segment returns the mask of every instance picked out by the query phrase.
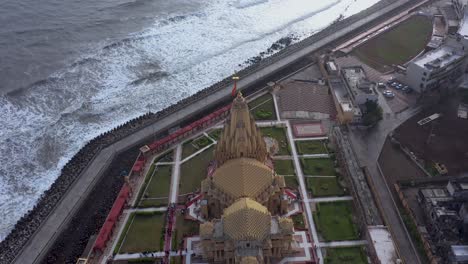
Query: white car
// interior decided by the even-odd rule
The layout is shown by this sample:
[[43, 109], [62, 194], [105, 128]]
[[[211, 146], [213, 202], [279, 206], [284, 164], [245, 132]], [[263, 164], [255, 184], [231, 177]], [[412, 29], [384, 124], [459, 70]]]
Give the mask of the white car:
[[395, 95], [392, 91], [388, 90], [386, 90], [382, 92], [384, 96], [388, 98], [392, 98], [396, 96]]

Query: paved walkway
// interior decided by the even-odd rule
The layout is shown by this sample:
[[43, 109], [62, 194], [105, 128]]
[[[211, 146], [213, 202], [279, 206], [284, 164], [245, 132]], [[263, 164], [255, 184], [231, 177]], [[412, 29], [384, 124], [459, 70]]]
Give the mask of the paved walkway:
[[329, 137], [325, 137], [321, 136], [323, 137], [309, 137], [299, 138], [295, 138], [294, 141], [306, 141], [321, 140], [327, 140], [328, 138]]
[[[198, 155], [204, 151], [208, 149], [214, 145], [215, 145], [215, 143], [211, 143], [213, 144], [210, 144], [197, 151], [189, 156], [185, 158], [181, 161], [179, 160], [180, 163], [183, 163], [189, 160]], [[180, 144], [178, 145], [182, 147], [182, 144]], [[216, 142], [215, 140], [214, 142]], [[180, 167], [180, 164], [179, 165]]]
[[353, 197], [351, 196], [343, 196], [341, 197], [327, 197], [311, 198], [306, 201], [311, 202], [318, 203], [325, 202], [330, 202], [345, 201], [349, 201], [353, 200]]
[[175, 160], [173, 168], [173, 171], [171, 179], [171, 183], [170, 198], [169, 203], [177, 203], [177, 198], [179, 181], [180, 177], [180, 168], [182, 152], [182, 144], [178, 144], [176, 148], [175, 156]]
[[[297, 174], [299, 182], [301, 195], [302, 199], [308, 199], [307, 191], [305, 185], [303, 173], [297, 153], [296, 146], [294, 143], [292, 129], [290, 124], [288, 120], [287, 125], [287, 135], [288, 141], [290, 145]], [[310, 232], [311, 232], [314, 242], [317, 243], [319, 241], [317, 232], [313, 218], [311, 209], [309, 203], [304, 203], [305, 212], [307, 217]], [[323, 264], [323, 258], [321, 250], [317, 248], [316, 252], [318, 259], [319, 257], [320, 264]]]
[[132, 213], [135, 212], [163, 212], [167, 210], [167, 207], [149, 207], [147, 208], [133, 208], [125, 209], [124, 212]]
[[332, 247], [330, 248], [337, 247], [346, 247], [361, 246], [369, 244], [367, 240], [354, 240], [352, 241], [340, 241], [324, 242], [320, 242], [320, 247]]
[[274, 102], [274, 103], [275, 110], [277, 114], [277, 118], [280, 122], [281, 120], [281, 118], [279, 109], [276, 96], [276, 92], [273, 92], [272, 95]]
[[299, 158], [327, 158], [331, 156], [328, 154], [301, 154], [303, 155], [298, 155]]
[[338, 176], [331, 176], [315, 175], [316, 176], [312, 175], [304, 175], [304, 177], [309, 178], [335, 178]]

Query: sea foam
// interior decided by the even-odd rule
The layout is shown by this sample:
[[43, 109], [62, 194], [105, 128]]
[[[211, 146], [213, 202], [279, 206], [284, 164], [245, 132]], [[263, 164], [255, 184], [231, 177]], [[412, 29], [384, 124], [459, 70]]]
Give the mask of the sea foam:
[[4, 217], [0, 224], [0, 239], [4, 238], [18, 219], [32, 207], [43, 192], [54, 182], [63, 166], [85, 142], [115, 126], [148, 111], [157, 111], [214, 83], [240, 69], [245, 61], [263, 51], [280, 38], [293, 35], [302, 39], [326, 27], [342, 15], [346, 17], [370, 6], [379, 0], [326, 0], [322, 1], [300, 0], [237, 0], [233, 1], [211, 0], [206, 2], [202, 10], [192, 14], [174, 14], [156, 19], [153, 26], [133, 34], [124, 40], [113, 43], [103, 43], [68, 67], [24, 90], [0, 97], [0, 143], [0, 156], [3, 160], [0, 170], [0, 210]]

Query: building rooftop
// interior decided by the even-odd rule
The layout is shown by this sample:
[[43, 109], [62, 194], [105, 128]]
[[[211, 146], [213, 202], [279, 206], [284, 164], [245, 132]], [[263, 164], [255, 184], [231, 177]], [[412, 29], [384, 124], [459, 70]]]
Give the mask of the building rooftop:
[[459, 31], [458, 29], [458, 34], [464, 37], [464, 38], [468, 38], [468, 8], [465, 8], [464, 15], [463, 19], [460, 22]]
[[230, 206], [225, 209], [223, 216], [224, 233], [233, 240], [239, 241], [243, 240], [256, 241], [263, 241], [270, 234], [271, 228], [271, 216], [267, 208], [255, 201], [249, 198], [241, 198]]
[[363, 68], [359, 66], [355, 66], [357, 67], [350, 67], [344, 68], [342, 69], [343, 75], [348, 85], [348, 86], [353, 94], [356, 95], [360, 93], [371, 94], [375, 94], [374, 90], [372, 88], [373, 84], [367, 79], [365, 72]]
[[468, 261], [468, 245], [452, 245], [451, 248], [452, 253], [455, 257], [457, 261]]
[[413, 61], [415, 64], [428, 70], [428, 71], [432, 71], [438, 69], [447, 65], [463, 57], [460, 50], [450, 46], [444, 45], [439, 48], [428, 52]]
[[254, 159], [246, 158], [241, 158], [237, 159], [229, 160], [214, 172], [213, 177], [213, 182], [216, 187], [222, 190], [235, 199], [247, 196], [250, 197], [256, 197], [263, 191], [273, 183], [275, 174], [273, 170], [264, 164]]
[[368, 228], [371, 240], [375, 249], [378, 258], [381, 263], [395, 263], [395, 261], [398, 257], [395, 248], [391, 235], [388, 229], [384, 226], [369, 226]]
[[330, 79], [329, 82], [330, 86], [331, 86], [337, 100], [344, 112], [352, 111], [353, 107], [353, 106], [349, 97], [349, 94], [344, 84], [341, 79]]

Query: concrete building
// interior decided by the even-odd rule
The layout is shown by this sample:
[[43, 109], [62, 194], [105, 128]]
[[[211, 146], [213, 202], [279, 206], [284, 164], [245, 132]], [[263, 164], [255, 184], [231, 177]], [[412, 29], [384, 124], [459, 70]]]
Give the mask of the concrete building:
[[215, 152], [215, 172], [202, 181], [201, 192], [204, 198], [201, 202], [201, 211], [204, 218], [211, 220], [200, 225], [200, 235], [204, 259], [210, 263], [273, 263], [294, 252], [293, 245], [293, 221], [288, 217], [277, 216], [287, 212], [288, 203], [284, 191], [285, 185], [284, 178], [276, 174], [270, 164], [266, 145], [250, 113], [246, 100], [239, 94], [232, 104], [231, 111]]
[[[352, 123], [354, 119], [355, 113], [354, 107], [352, 103], [344, 83], [341, 79], [329, 79], [329, 85], [332, 91], [333, 98], [335, 105], [337, 113], [337, 120], [342, 124]], [[359, 115], [357, 119], [360, 119]]]
[[466, 245], [452, 245], [450, 248], [450, 258], [449, 263], [452, 264], [468, 264], [468, 246]]
[[463, 76], [466, 66], [466, 59], [465, 49], [460, 40], [461, 39], [448, 38], [445, 44], [438, 48], [428, 52], [408, 63], [405, 79], [406, 84], [416, 91], [423, 93], [427, 91], [431, 91], [437, 89], [453, 89], [458, 87], [463, 80]]
[[346, 85], [340, 72], [341, 72], [339, 65], [333, 60], [330, 60], [324, 63], [329, 85], [336, 110], [336, 118], [340, 124], [346, 124], [356, 122], [360, 122], [362, 115], [360, 108], [353, 103], [353, 98], [350, 91]]
[[358, 106], [364, 104], [368, 101], [378, 102], [378, 95], [376, 92], [376, 84], [369, 81], [367, 77], [363, 68], [359, 66], [354, 67], [350, 67], [342, 68], [341, 72], [344, 79], [349, 92], [350, 98], [354, 104]]

